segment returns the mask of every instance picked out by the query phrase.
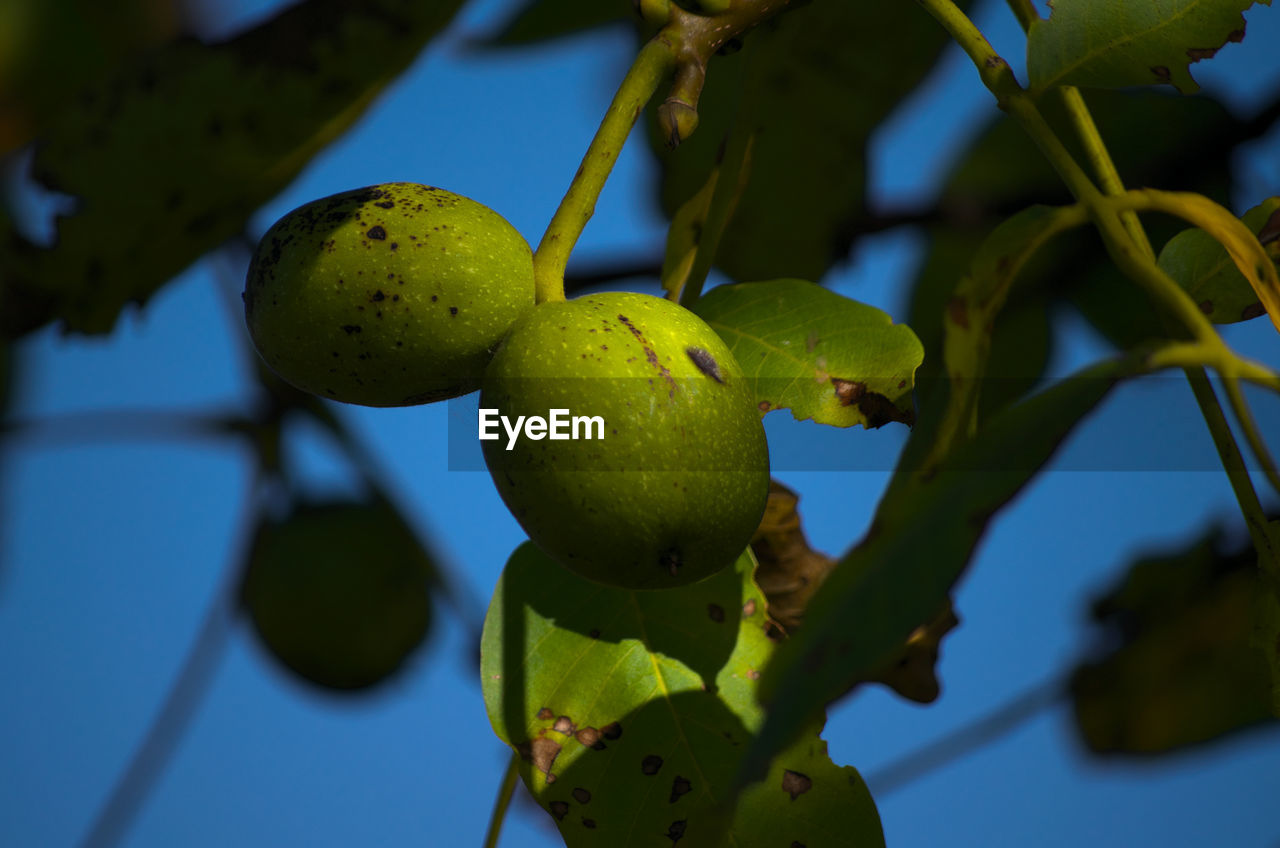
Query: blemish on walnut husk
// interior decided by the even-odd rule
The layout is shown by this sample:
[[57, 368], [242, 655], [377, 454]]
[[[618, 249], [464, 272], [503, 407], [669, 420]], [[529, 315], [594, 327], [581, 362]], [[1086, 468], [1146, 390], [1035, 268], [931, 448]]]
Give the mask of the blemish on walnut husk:
[[675, 803], [682, 796], [691, 791], [691, 782], [687, 779], [681, 776], [677, 775], [673, 782], [672, 788], [669, 799], [669, 803]]
[[673, 577], [676, 577], [682, 564], [682, 556], [680, 551], [676, 548], [671, 548], [659, 556], [659, 565]]
[[549, 805], [549, 810], [553, 816], [558, 821], [562, 821], [569, 810], [569, 803], [562, 801], [552, 801]]
[[718, 363], [712, 355], [704, 349], [699, 347], [688, 347], [686, 353], [690, 359], [703, 374], [722, 384], [725, 382], [721, 373]]
[[708, 614], [711, 620], [717, 623], [722, 623], [725, 619], [725, 615], [723, 607], [714, 603], [710, 603], [707, 608]]
[[792, 801], [810, 790], [813, 784], [811, 779], [805, 774], [789, 770], [785, 770], [781, 782], [781, 788], [791, 796]]
[[655, 754], [645, 756], [641, 763], [641, 769], [642, 773], [648, 776], [656, 775], [663, 765], [663, 761], [661, 757]]

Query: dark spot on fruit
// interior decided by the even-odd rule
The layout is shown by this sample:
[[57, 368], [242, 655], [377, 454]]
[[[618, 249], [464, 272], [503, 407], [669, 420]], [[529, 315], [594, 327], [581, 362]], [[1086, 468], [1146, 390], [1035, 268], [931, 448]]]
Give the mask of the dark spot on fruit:
[[687, 825], [687, 820], [676, 820], [670, 825], [666, 835], [674, 844], [682, 838], [685, 832]]
[[390, 249], [394, 251], [398, 248], [398, 243], [396, 242], [391, 242], [390, 247]]
[[682, 556], [680, 550], [672, 547], [660, 555], [659, 560], [660, 566], [669, 573], [672, 577], [676, 577], [682, 564]]
[[366, 234], [370, 239], [379, 240], [385, 240], [387, 236], [385, 229], [380, 225], [376, 225], [369, 229]]
[[624, 730], [619, 723], [614, 722], [601, 728], [601, 732], [604, 738], [612, 741], [620, 738]]
[[592, 795], [586, 788], [579, 787], [572, 790], [572, 796], [580, 803], [585, 804], [590, 802]]
[[812, 788], [812, 781], [807, 775], [789, 770], [784, 770], [781, 785], [782, 789], [790, 795], [793, 801], [800, 795], [808, 791]]
[[674, 803], [683, 795], [691, 791], [691, 784], [689, 780], [681, 776], [676, 776], [673, 782], [672, 788], [669, 799], [669, 803]]
[[686, 353], [698, 369], [705, 375], [710, 377], [719, 383], [725, 383], [718, 364], [714, 357], [705, 349], [697, 347], [690, 347], [686, 349]]
[[542, 707], [536, 715], [536, 718], [540, 720], [549, 720], [554, 717], [554, 713], [547, 707]]
[[725, 619], [725, 615], [723, 607], [714, 603], [710, 603], [707, 608], [709, 617], [716, 623], [722, 623]]
[[649, 776], [656, 775], [663, 765], [662, 757], [652, 754], [647, 756], [642, 760], [641, 767], [642, 773]]
[[431, 302], [435, 302], [438, 300], [438, 296], [433, 294], [430, 298]]
[[759, 401], [758, 408], [761, 412], [768, 412], [772, 408], [772, 404], [767, 400]]
[[458, 313], [458, 307], [454, 306], [450, 306], [449, 311], [451, 316], [456, 316]]
[[385, 294], [381, 290], [377, 290], [371, 298], [372, 302], [380, 302], [386, 298]]
[[343, 325], [341, 328], [346, 334], [350, 335], [362, 332], [362, 327], [359, 325]]
[[549, 810], [557, 821], [562, 821], [569, 810], [569, 805], [563, 801], [552, 801], [549, 805]]
[[373, 204], [379, 207], [385, 209], [390, 209], [394, 207], [394, 202], [390, 200], [386, 200]]

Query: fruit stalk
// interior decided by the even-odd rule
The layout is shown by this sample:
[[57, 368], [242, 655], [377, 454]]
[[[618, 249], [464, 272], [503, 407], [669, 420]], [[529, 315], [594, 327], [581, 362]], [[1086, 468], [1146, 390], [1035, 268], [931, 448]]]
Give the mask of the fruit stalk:
[[570, 255], [587, 222], [593, 214], [597, 199], [635, 122], [658, 87], [674, 68], [675, 54], [669, 42], [659, 36], [648, 42], [639, 53], [620, 86], [583, 158], [582, 162], [534, 254], [536, 302], [564, 300], [564, 273]]

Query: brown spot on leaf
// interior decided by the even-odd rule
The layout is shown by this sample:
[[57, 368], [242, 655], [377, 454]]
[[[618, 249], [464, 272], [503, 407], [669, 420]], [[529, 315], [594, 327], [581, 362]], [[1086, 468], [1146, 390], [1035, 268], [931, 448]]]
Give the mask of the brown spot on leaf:
[[1150, 69], [1160, 82], [1170, 82], [1171, 76], [1169, 68], [1165, 66], [1155, 66]]
[[663, 765], [662, 758], [654, 754], [649, 754], [642, 760], [641, 767], [642, 773], [649, 776], [656, 775]]
[[598, 639], [601, 635], [601, 631], [597, 629], [591, 629], [588, 634], [590, 638], [594, 639]]
[[556, 720], [552, 729], [557, 732], [566, 735], [574, 734], [575, 726], [571, 719], [567, 716], [559, 716]]
[[591, 727], [585, 727], [575, 732], [575, 737], [578, 742], [586, 747], [590, 747], [596, 750], [603, 750], [605, 747], [601, 739], [601, 734], [598, 729]]
[[582, 822], [585, 828], [590, 829], [595, 829], [597, 825], [594, 819], [583, 817]]
[[667, 837], [672, 840], [673, 844], [677, 843], [684, 835], [687, 825], [687, 820], [678, 820], [673, 822], [668, 828]]
[[562, 821], [569, 809], [568, 803], [563, 801], [552, 801], [548, 806], [551, 813], [558, 821]]
[[585, 788], [577, 787], [572, 790], [573, 797], [580, 803], [584, 804], [589, 803], [592, 797], [590, 791]]
[[806, 845], [794, 839], [789, 848], [807, 848]]
[[969, 320], [967, 302], [961, 297], [957, 296], [951, 298], [948, 303], [947, 308], [948, 316], [952, 323], [964, 329], [968, 329], [970, 325]]
[[681, 776], [677, 775], [673, 782], [669, 799], [669, 803], [675, 803], [682, 796], [691, 791], [691, 784], [689, 780]]
[[714, 603], [710, 603], [708, 606], [708, 615], [715, 623], [722, 623], [725, 619], [725, 615], [723, 607]]
[[767, 400], [759, 401], [758, 408], [761, 412], [768, 412], [772, 407], [771, 403]]
[[1233, 43], [1237, 43], [1242, 42], [1245, 36], [1245, 28], [1232, 31], [1228, 36], [1227, 40]]
[[554, 762], [561, 750], [561, 745], [547, 737], [539, 737], [530, 743], [530, 754], [533, 765], [547, 776], [548, 782], [552, 782], [553, 778], [550, 771]]
[[350, 335], [362, 332], [362, 327], [359, 325], [343, 325], [341, 328], [346, 334]]
[[1260, 230], [1258, 234], [1258, 239], [1261, 244], [1266, 245], [1280, 238], [1280, 208], [1277, 208], [1269, 217]]
[[1241, 316], [1241, 320], [1250, 320], [1265, 314], [1265, 309], [1262, 304], [1258, 302], [1245, 307], [1242, 311]]
[[865, 382], [853, 381], [832, 377], [831, 381], [836, 395], [842, 406], [848, 406], [857, 402], [864, 396], [867, 390]]
[[601, 728], [601, 732], [605, 739], [612, 741], [620, 738], [623, 732], [621, 725], [616, 721]]
[[754, 615], [756, 611], [756, 603], [754, 599], [750, 599], [743, 605], [743, 613], [744, 617], [750, 617]]
[[751, 680], [758, 680], [760, 677], [760, 672], [755, 669], [747, 669], [746, 677]]
[[551, 720], [554, 716], [554, 712], [545, 706], [540, 709], [536, 715], [536, 718], [540, 720]]
[[1214, 310], [1213, 301], [1207, 299], [1200, 302], [1198, 305], [1201, 311], [1206, 315], [1212, 315]]
[[808, 791], [812, 788], [812, 781], [807, 775], [789, 770], [785, 770], [782, 779], [781, 786], [784, 791], [788, 793], [793, 801], [800, 795]]
[[1213, 58], [1218, 51], [1218, 48], [1187, 48], [1186, 53], [1192, 62], [1197, 62]]

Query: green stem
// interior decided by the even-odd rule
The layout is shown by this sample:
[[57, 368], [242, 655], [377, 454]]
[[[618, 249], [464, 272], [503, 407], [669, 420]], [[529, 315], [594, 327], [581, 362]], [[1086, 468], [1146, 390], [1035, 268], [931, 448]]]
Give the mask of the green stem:
[[[1114, 163], [1080, 92], [1075, 86], [1062, 86], [1060, 91], [1063, 102], [1081, 141], [1104, 194], [1110, 196], [1124, 195], [1125, 189]], [[1147, 259], [1154, 261], [1155, 253], [1135, 210], [1125, 210], [1120, 216], [1121, 223], [1132, 241], [1140, 248]]]
[[649, 41], [639, 53], [619, 88], [583, 158], [582, 163], [551, 221], [534, 255], [534, 270], [537, 302], [564, 300], [564, 274], [570, 254], [592, 214], [601, 191], [635, 122], [658, 87], [674, 66], [675, 54], [669, 42], [660, 36]]
[[1261, 552], [1268, 549], [1270, 542], [1267, 527], [1268, 521], [1229, 425], [1205, 371], [1201, 368], [1186, 368], [1186, 375], [1211, 433], [1222, 464], [1246, 522], [1248, 531], [1257, 551]]
[[1040, 19], [1038, 12], [1029, 0], [1007, 0], [1008, 5], [1018, 20], [1024, 32], [1030, 29], [1031, 25]]
[[518, 776], [519, 755], [513, 752], [497, 796], [484, 843], [482, 848], [495, 848], [498, 844], [501, 830], [513, 796]]
[[731, 217], [742, 189], [742, 181], [754, 136], [739, 113], [739, 118], [729, 136], [709, 205], [707, 215], [690, 270], [680, 294], [679, 303], [689, 309], [699, 297], [712, 266], [723, 234]]
[[1280, 494], [1280, 473], [1265, 441], [1258, 430], [1254, 417], [1240, 386], [1238, 377], [1226, 377], [1225, 384], [1228, 401], [1251, 449], [1261, 464], [1264, 475], [1276, 492]]

